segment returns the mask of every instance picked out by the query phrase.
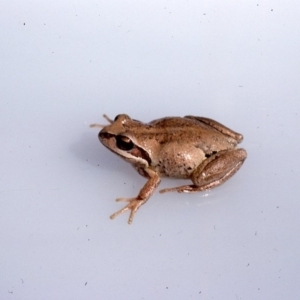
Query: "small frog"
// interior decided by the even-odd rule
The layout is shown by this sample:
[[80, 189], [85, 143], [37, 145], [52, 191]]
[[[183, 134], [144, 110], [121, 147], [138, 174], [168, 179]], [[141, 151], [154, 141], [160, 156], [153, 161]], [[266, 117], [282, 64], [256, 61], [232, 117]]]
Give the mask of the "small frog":
[[118, 114], [113, 121], [104, 114], [104, 118], [111, 124], [106, 126], [94, 124], [90, 127], [101, 127], [98, 137], [101, 143], [110, 150], [133, 165], [139, 174], [147, 178], [147, 182], [135, 198], [119, 198], [115, 200], [129, 203], [122, 209], [110, 216], [111, 220], [124, 212], [131, 211], [128, 223], [132, 223], [135, 213], [151, 196], [159, 185], [162, 177], [168, 177], [190, 179], [194, 184], [164, 189], [160, 193], [172, 191], [191, 193], [210, 189], [223, 183], [239, 170], [247, 156], [247, 152], [243, 149], [237, 148], [237, 144], [241, 142], [244, 136], [235, 132], [221, 124], [211, 119], [196, 116], [174, 117], [167, 117], [155, 120], [149, 123], [145, 123], [131, 118], [125, 114]]

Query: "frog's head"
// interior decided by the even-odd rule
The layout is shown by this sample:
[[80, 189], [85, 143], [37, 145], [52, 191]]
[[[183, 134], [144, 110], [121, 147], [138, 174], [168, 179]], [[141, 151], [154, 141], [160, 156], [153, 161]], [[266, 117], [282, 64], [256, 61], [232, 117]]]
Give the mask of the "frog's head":
[[135, 165], [146, 167], [150, 165], [151, 161], [147, 151], [140, 145], [137, 138], [138, 134], [137, 133], [142, 124], [140, 121], [135, 120], [131, 119], [128, 115], [124, 114], [118, 114], [113, 121], [106, 117], [110, 124], [106, 126], [102, 126], [102, 130], [99, 132], [98, 137], [101, 143], [107, 148], [111, 151], [120, 156], [124, 159]]

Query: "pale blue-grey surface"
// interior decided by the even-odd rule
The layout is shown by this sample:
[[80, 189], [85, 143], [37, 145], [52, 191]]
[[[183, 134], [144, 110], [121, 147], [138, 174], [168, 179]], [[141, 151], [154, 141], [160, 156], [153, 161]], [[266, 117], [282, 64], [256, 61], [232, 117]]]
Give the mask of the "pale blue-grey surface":
[[[300, 6], [298, 1], [153, 1], [25, 1], [15, 0], [2, 5], [0, 15], [1, 106], [0, 129], [0, 299], [134, 299], [285, 299], [300, 299], [300, 217], [299, 169], [300, 91]], [[243, 146], [248, 152], [248, 158], [240, 171], [228, 182], [215, 190], [191, 195], [172, 193], [162, 195], [157, 192], [138, 212], [131, 226], [127, 225], [128, 213], [110, 221], [109, 215], [122, 207], [114, 198], [135, 196], [145, 181], [132, 167], [108, 151], [98, 142], [96, 129], [90, 129], [88, 125], [95, 122], [105, 124], [103, 112], [113, 118], [121, 112], [144, 121], [166, 116], [191, 114], [213, 118], [244, 134]], [[176, 186], [182, 181], [164, 180], [160, 187]]]

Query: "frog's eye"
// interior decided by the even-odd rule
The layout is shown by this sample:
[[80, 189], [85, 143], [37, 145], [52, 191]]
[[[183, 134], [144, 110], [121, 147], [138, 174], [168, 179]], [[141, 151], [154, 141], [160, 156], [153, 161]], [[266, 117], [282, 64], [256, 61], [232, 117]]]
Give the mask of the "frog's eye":
[[115, 122], [121, 115], [120, 114], [116, 116], [114, 120]]
[[116, 144], [119, 149], [127, 151], [131, 150], [134, 146], [134, 145], [130, 138], [129, 138], [125, 136], [119, 135], [117, 136], [116, 137]]
[[132, 119], [126, 114], [120, 114], [116, 116], [114, 120], [115, 121], [117, 121], [119, 118], [122, 122], [122, 123], [127, 121]]

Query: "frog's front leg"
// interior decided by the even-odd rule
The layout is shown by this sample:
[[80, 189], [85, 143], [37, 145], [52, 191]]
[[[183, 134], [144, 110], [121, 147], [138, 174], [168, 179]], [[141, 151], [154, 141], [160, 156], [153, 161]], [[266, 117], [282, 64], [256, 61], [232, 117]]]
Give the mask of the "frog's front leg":
[[195, 170], [191, 175], [191, 179], [194, 184], [172, 188], [164, 189], [159, 192], [162, 193], [172, 191], [176, 191], [180, 193], [185, 192], [189, 193], [201, 191], [213, 188], [223, 183], [237, 172], [243, 163], [247, 156], [246, 150], [242, 149], [235, 149], [231, 150], [224, 150], [217, 153], [211, 156], [202, 162]]
[[140, 191], [137, 197], [133, 198], [119, 198], [115, 200], [119, 202], [121, 201], [128, 202], [129, 202], [125, 207], [117, 212], [110, 216], [111, 219], [113, 219], [119, 215], [129, 210], [131, 211], [130, 216], [127, 224], [131, 224], [133, 220], [135, 214], [140, 207], [142, 205], [149, 199], [156, 189], [159, 184], [161, 180], [161, 179], [157, 173], [150, 169], [143, 169], [144, 173], [148, 174], [148, 180], [146, 183]]

